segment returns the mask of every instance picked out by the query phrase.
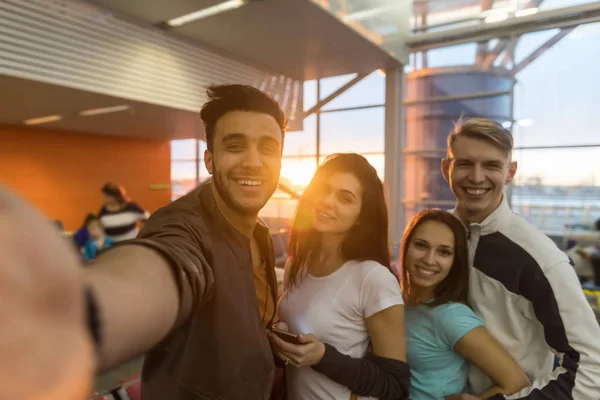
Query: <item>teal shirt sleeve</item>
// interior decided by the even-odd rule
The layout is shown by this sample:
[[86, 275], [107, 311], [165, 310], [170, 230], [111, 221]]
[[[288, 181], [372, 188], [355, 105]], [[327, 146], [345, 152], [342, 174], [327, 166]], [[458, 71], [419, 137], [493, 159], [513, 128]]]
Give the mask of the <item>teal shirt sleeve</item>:
[[96, 247], [94, 242], [92, 238], [86, 242], [84, 249], [84, 253], [87, 259], [87, 260], [91, 260], [95, 258], [96, 254]]
[[442, 306], [443, 308], [438, 318], [438, 332], [441, 339], [450, 349], [453, 349], [457, 342], [466, 334], [473, 329], [483, 325], [482, 319], [478, 318], [472, 309], [465, 305], [460, 303], [450, 303]]

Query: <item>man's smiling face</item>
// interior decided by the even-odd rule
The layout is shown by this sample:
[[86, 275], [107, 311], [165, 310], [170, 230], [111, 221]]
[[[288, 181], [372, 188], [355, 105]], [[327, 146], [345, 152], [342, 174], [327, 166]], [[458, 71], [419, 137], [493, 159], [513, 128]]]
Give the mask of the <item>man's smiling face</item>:
[[448, 152], [448, 157], [442, 162], [442, 171], [458, 201], [457, 207], [460, 214], [467, 217], [468, 222], [481, 222], [497, 208], [502, 200], [505, 185], [509, 183], [515, 175], [517, 167], [516, 162], [512, 162], [509, 154], [505, 154], [500, 148], [485, 140], [464, 136], [457, 136]]
[[267, 114], [257, 112], [239, 111], [231, 111], [221, 117], [215, 125], [214, 139], [212, 152], [206, 151], [204, 156], [206, 168], [213, 176], [213, 180], [218, 193], [226, 205], [234, 211], [243, 215], [250, 215], [257, 214], [265, 205], [277, 188], [280, 176], [283, 134], [275, 118]]

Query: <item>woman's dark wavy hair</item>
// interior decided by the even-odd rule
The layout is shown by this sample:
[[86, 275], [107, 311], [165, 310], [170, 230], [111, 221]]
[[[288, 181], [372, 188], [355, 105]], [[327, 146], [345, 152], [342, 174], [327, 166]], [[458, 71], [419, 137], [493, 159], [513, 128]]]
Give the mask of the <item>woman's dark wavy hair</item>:
[[419, 226], [428, 221], [433, 221], [441, 223], [447, 226], [454, 233], [454, 259], [449, 273], [446, 278], [437, 285], [434, 291], [435, 300], [425, 304], [431, 307], [451, 302], [467, 303], [467, 298], [469, 281], [468, 258], [468, 239], [466, 229], [460, 221], [449, 212], [437, 209], [427, 209], [419, 213], [413, 217], [405, 229], [402, 240], [400, 256], [402, 272], [401, 273], [401, 287], [405, 300], [411, 296], [410, 275], [405, 262], [408, 249], [415, 233]]
[[373, 260], [391, 269], [390, 253], [388, 242], [388, 214], [383, 184], [379, 178], [376, 171], [365, 158], [357, 154], [334, 154], [327, 158], [324, 163], [320, 166], [299, 201], [293, 222], [288, 253], [290, 257], [289, 262], [289, 277], [287, 287], [293, 287], [309, 265], [318, 262], [322, 235], [314, 230], [312, 226], [312, 219], [315, 197], [322, 186], [331, 175], [338, 173], [349, 173], [355, 176], [363, 188], [362, 207], [356, 223], [346, 234], [340, 246], [340, 251], [343, 258], [349, 260]]
[[117, 199], [121, 203], [128, 203], [129, 199], [125, 190], [123, 187], [114, 183], [106, 183], [101, 190], [105, 195], [111, 196]]

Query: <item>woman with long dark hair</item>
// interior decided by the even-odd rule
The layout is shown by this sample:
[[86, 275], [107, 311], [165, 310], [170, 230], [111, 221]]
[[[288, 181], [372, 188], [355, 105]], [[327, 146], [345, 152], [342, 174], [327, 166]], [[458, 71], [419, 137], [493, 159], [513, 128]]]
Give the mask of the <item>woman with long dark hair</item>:
[[466, 229], [458, 219], [448, 212], [434, 209], [429, 209], [417, 214], [406, 227], [401, 246], [401, 285], [406, 306], [405, 310], [407, 327], [406, 340], [408, 364], [412, 372], [410, 400], [443, 400], [466, 390], [469, 363], [474, 364], [496, 384], [483, 393], [478, 394], [479, 398], [486, 399], [498, 394], [510, 395], [529, 385], [528, 378], [513, 358], [488, 331], [472, 309], [467, 306], [467, 296], [469, 281], [468, 256], [468, 241]]
[[291, 234], [284, 286], [285, 292], [279, 304], [280, 322], [276, 327], [298, 335], [298, 344], [285, 342], [273, 331], [269, 332], [274, 353], [287, 367], [288, 399], [348, 399], [359, 396], [374, 397], [381, 399], [407, 399], [410, 374], [405, 362], [404, 320], [403, 301], [397, 280], [390, 270], [390, 254], [388, 240], [388, 218], [383, 186], [375, 170], [364, 157], [356, 154], [337, 154], [328, 158], [318, 170], [299, 201]]

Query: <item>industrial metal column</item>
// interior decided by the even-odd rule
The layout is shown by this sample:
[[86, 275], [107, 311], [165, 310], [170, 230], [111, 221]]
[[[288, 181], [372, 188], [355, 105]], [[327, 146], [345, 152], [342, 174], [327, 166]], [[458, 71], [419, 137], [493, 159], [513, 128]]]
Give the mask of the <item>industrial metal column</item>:
[[511, 72], [503, 68], [482, 68], [477, 65], [431, 69], [427, 68], [406, 74], [406, 99], [404, 103], [406, 111], [406, 142], [403, 148], [404, 160], [404, 172], [402, 181], [404, 194], [403, 201], [405, 223], [419, 211], [430, 207], [448, 209], [454, 207], [455, 199], [441, 172], [441, 161], [446, 153], [446, 142], [448, 134], [453, 130], [454, 124], [462, 118], [482, 117], [489, 118], [508, 125], [512, 120], [512, 97], [514, 82]]
[[393, 256], [398, 258], [399, 247], [405, 223], [404, 218], [404, 211], [402, 202], [404, 197], [404, 161], [402, 155], [402, 150], [405, 146], [405, 133], [404, 110], [402, 103], [404, 96], [404, 73], [402, 68], [386, 69], [385, 112], [385, 167], [384, 178], [388, 196], [388, 205], [390, 224], [390, 244], [393, 250]]

